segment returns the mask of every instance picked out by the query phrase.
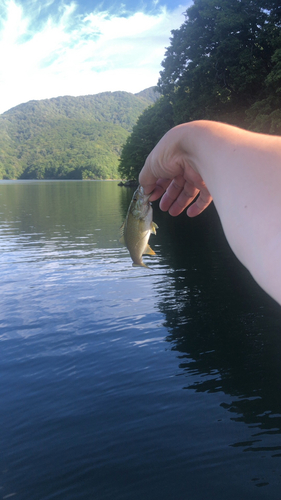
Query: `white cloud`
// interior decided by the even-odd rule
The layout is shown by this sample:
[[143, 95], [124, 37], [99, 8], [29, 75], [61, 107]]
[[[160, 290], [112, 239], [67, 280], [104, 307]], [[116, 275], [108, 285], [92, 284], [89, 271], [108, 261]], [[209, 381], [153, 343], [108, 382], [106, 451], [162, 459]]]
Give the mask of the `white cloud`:
[[85, 95], [111, 90], [123, 90], [131, 92], [137, 92], [149, 86], [156, 85], [165, 51], [168, 45], [171, 30], [179, 27], [184, 21], [183, 13], [187, 7], [179, 6], [171, 12], [165, 8], [159, 9], [157, 14], [149, 14], [142, 12], [130, 14], [122, 12], [113, 14], [105, 11], [96, 11], [86, 15], [79, 14], [75, 3], [64, 4], [59, 11], [49, 11], [49, 16], [39, 23], [35, 8], [36, 0], [33, 4], [34, 10], [24, 8], [14, 0], [8, 0], [0, 6], [3, 14], [0, 26], [0, 113], [20, 103], [33, 99], [42, 99], [62, 95]]

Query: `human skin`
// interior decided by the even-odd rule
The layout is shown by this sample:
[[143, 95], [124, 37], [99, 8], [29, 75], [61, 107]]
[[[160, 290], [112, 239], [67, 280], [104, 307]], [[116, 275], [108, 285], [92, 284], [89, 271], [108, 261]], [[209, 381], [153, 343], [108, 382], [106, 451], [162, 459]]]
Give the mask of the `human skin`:
[[[159, 142], [149, 155], [138, 178], [146, 194], [152, 193], [149, 200], [153, 201], [162, 196], [160, 208], [176, 216], [188, 207], [187, 215], [191, 217], [199, 215], [213, 200], [219, 215], [226, 236], [233, 251], [263, 289], [281, 305], [281, 137], [255, 133], [218, 122], [206, 121], [197, 121], [183, 124], [171, 129]], [[198, 198], [192, 203], [198, 194]]]

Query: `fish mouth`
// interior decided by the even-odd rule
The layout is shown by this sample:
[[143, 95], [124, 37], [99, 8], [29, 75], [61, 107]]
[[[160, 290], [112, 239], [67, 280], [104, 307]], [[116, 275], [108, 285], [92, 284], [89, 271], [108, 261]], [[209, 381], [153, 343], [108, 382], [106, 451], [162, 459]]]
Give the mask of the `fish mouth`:
[[142, 199], [143, 197], [144, 202], [148, 202], [149, 198], [151, 193], [150, 192], [147, 196], [144, 192], [144, 190], [143, 186], [139, 185], [137, 190], [139, 194], [141, 197]]

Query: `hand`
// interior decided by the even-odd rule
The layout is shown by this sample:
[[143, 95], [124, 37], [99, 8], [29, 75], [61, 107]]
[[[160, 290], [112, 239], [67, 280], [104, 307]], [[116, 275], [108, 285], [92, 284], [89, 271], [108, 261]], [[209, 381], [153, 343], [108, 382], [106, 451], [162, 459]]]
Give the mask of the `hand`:
[[[198, 215], [211, 203], [212, 198], [201, 176], [191, 165], [188, 152], [184, 150], [181, 139], [183, 131], [181, 125], [168, 132], [160, 141], [149, 155], [141, 172], [140, 171], [139, 181], [147, 194], [151, 193], [150, 201], [153, 201], [163, 196], [160, 203], [160, 208], [164, 211], [169, 211], [170, 215], [176, 216], [189, 206], [187, 213], [188, 216], [193, 217]], [[194, 201], [197, 196], [196, 200], [190, 207], [189, 205]]]

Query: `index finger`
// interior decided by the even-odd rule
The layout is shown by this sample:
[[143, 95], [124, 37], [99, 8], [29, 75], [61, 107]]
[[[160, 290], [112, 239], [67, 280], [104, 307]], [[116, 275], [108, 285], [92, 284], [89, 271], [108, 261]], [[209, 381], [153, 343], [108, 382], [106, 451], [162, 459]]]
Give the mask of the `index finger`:
[[149, 199], [150, 201], [154, 201], [161, 197], [165, 192], [169, 185], [170, 185], [171, 181], [170, 179], [163, 179], [161, 178], [156, 181], [156, 183], [155, 187], [153, 190]]

